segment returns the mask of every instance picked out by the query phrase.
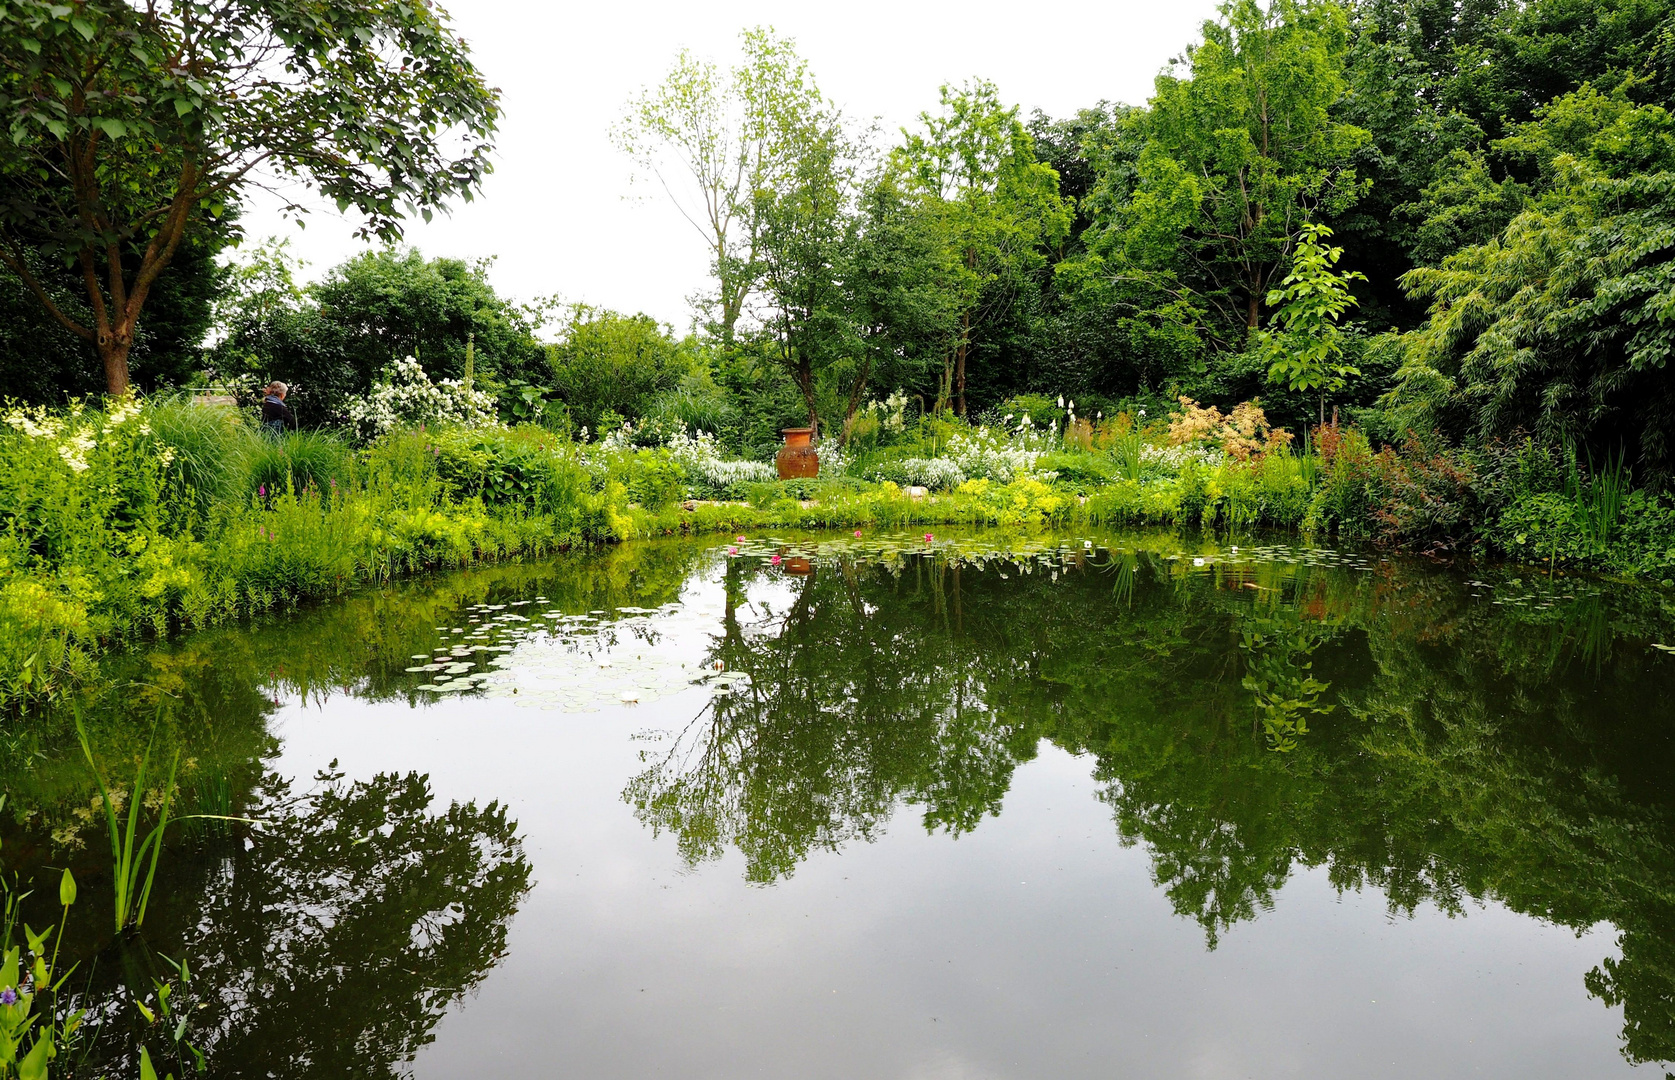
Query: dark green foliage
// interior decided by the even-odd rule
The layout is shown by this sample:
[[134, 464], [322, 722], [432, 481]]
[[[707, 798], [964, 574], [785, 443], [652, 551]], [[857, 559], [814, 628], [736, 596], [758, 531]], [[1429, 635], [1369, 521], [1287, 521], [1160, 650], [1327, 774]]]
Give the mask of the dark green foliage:
[[578, 304], [571, 309], [558, 343], [546, 348], [547, 376], [576, 426], [602, 434], [601, 419], [608, 411], [631, 421], [649, 414], [661, 396], [682, 386], [685, 377], [703, 369], [695, 341], [678, 341], [670, 329], [645, 314], [628, 315]]
[[306, 427], [339, 424], [348, 399], [364, 395], [387, 366], [407, 356], [416, 356], [431, 378], [463, 378], [468, 338], [473, 342], [475, 376], [485, 387], [519, 379], [541, 385], [551, 381], [543, 349], [535, 341], [533, 313], [499, 297], [487, 279], [488, 264], [441, 258], [428, 260], [412, 249], [385, 249], [362, 254], [332, 269], [322, 281], [304, 290], [295, 289], [282, 247], [255, 250], [221, 316], [227, 336], [215, 348], [212, 359], [222, 377], [245, 376], [262, 386], [274, 378], [294, 385], [289, 401]]
[[[151, 293], [128, 360], [133, 380], [142, 390], [151, 391], [197, 384], [203, 363], [201, 347], [226, 276], [215, 260], [223, 242], [218, 236], [202, 234], [187, 240]], [[0, 395], [29, 403], [60, 404], [69, 398], [94, 395], [105, 390], [105, 376], [94, 347], [55, 320], [10, 270], [0, 264]], [[86, 315], [86, 294], [77, 275], [31, 254], [27, 259], [57, 305], [81, 318]]]

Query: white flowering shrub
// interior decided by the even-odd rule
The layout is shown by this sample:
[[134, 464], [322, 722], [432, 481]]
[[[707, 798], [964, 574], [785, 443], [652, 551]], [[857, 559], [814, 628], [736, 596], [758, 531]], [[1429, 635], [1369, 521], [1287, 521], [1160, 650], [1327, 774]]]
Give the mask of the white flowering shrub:
[[740, 484], [767, 482], [777, 479], [777, 472], [774, 466], [760, 462], [723, 459], [718, 442], [713, 435], [702, 431], [692, 435], [683, 430], [669, 437], [665, 444], [674, 460], [681, 466], [696, 488], [708, 489], [712, 493], [728, 493]]
[[991, 434], [984, 428], [970, 434], [957, 434], [949, 440], [944, 454], [969, 479], [986, 479], [1003, 484], [1029, 472], [1044, 451], [1049, 438], [1046, 434], [1026, 431], [1012, 437]]
[[633, 437], [633, 426], [631, 422], [624, 422], [621, 426], [605, 433], [599, 438], [598, 449], [605, 451], [617, 451], [630, 449], [634, 446]]
[[890, 481], [902, 486], [919, 486], [934, 490], [950, 490], [965, 482], [967, 477], [956, 463], [946, 458], [909, 458], [882, 462], [870, 469], [870, 478], [877, 481]]
[[864, 407], [878, 417], [881, 429], [888, 433], [898, 435], [903, 432], [905, 425], [905, 413], [908, 399], [905, 393], [898, 389], [882, 401], [871, 401]]
[[948, 440], [943, 455], [954, 461], [970, 479], [984, 478], [999, 483], [1006, 483], [1032, 472], [1039, 458], [1055, 448], [1057, 441], [1051, 427], [1038, 427], [1025, 420], [1012, 430], [981, 427], [967, 433], [957, 433]]
[[740, 484], [772, 482], [778, 479], [775, 466], [764, 463], [745, 460], [715, 460], [702, 463], [693, 475], [694, 480], [699, 481], [718, 492], [730, 494]]
[[850, 463], [840, 446], [834, 441], [822, 443], [818, 450], [819, 474], [820, 478], [837, 478], [845, 475]]
[[433, 383], [416, 358], [409, 356], [394, 363], [365, 398], [349, 405], [348, 416], [358, 439], [368, 443], [398, 427], [425, 424], [445, 424], [471, 428], [500, 427], [494, 396], [484, 392], [466, 388], [460, 380], [446, 379]]
[[1201, 446], [1185, 445], [1162, 447], [1144, 445], [1141, 450], [1141, 458], [1144, 465], [1153, 466], [1171, 473], [1177, 473], [1190, 462], [1212, 468], [1220, 466], [1227, 456], [1219, 446]]

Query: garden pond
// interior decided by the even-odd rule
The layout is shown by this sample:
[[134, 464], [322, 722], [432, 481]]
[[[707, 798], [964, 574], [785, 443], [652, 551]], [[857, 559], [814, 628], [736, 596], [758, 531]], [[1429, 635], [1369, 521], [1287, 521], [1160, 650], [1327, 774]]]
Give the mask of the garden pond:
[[845, 534], [642, 542], [407, 582], [320, 607], [107, 658], [81, 704], [106, 774], [120, 783], [155, 737], [157, 762], [179, 755], [179, 809], [260, 819], [174, 825], [141, 934], [113, 937], [104, 818], [66, 711], [32, 717], [6, 735], [5, 863], [38, 889], [24, 907], [37, 926], [52, 918], [58, 866], [71, 865], [82, 885], [66, 937], [92, 1018], [82, 1060], [129, 1076], [140, 1019], [131, 1005], [172, 958], [190, 963], [189, 1033], [216, 1077], [1464, 1077], [1662, 1077], [1675, 1049], [1675, 600], [1666, 591], [1518, 568], [1448, 567], [1379, 552], [1155, 533]]

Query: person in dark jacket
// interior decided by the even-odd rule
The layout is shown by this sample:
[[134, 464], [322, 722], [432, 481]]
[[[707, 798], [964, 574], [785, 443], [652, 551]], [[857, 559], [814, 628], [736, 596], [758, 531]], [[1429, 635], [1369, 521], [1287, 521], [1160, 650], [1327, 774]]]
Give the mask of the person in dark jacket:
[[274, 380], [266, 389], [264, 398], [261, 404], [262, 426], [264, 433], [275, 439], [279, 438], [288, 427], [293, 429], [297, 426], [294, 412], [283, 402], [289, 390], [285, 383]]

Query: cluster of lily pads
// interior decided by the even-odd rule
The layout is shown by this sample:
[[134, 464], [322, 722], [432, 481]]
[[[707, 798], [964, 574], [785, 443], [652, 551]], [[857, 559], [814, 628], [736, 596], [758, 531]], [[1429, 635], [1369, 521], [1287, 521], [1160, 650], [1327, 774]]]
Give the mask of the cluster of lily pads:
[[520, 705], [591, 712], [603, 706], [643, 703], [699, 685], [714, 693], [730, 693], [750, 682], [746, 674], [717, 669], [702, 662], [709, 641], [705, 631], [719, 607], [673, 603], [654, 608], [627, 606], [573, 613], [547, 607], [546, 596], [500, 604], [481, 604], [464, 610], [463, 626], [437, 628], [454, 641], [414, 660], [428, 660], [405, 670], [433, 676], [413, 689], [439, 695], [481, 690], [488, 697], [515, 698]]

